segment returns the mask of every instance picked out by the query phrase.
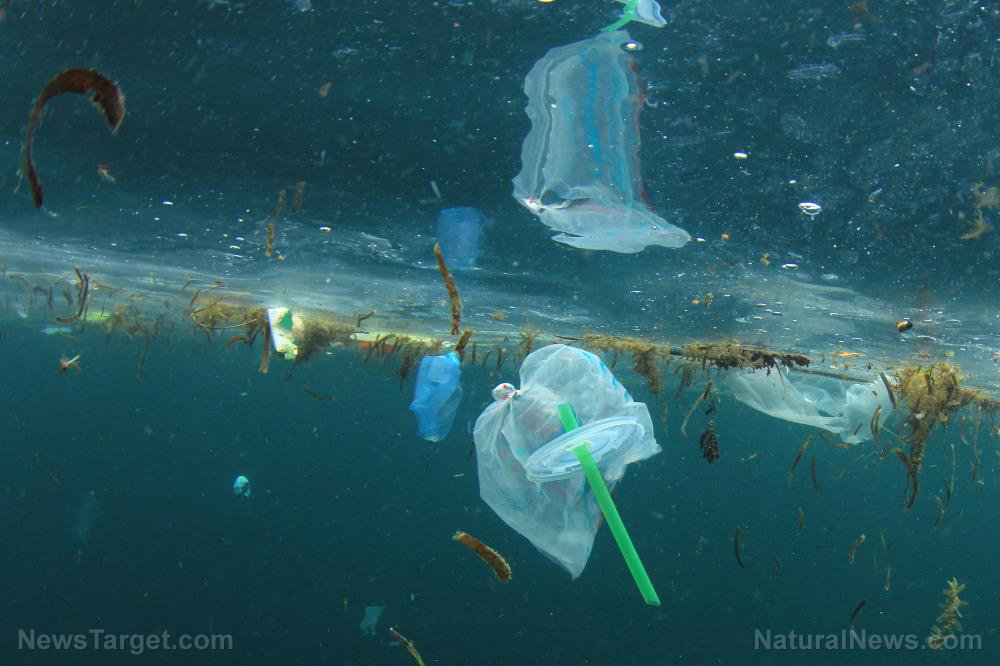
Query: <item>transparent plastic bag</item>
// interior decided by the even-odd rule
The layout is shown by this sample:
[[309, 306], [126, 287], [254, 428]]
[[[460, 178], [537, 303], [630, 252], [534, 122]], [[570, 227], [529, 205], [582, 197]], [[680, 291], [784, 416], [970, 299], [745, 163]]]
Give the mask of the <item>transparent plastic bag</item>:
[[852, 444], [872, 439], [871, 422], [878, 408], [880, 427], [892, 413], [893, 407], [886, 386], [877, 376], [870, 382], [851, 383], [831, 378], [787, 372], [779, 367], [767, 372], [760, 370], [753, 372], [735, 372], [729, 376], [727, 382], [736, 399], [765, 414], [791, 422], [815, 426], [838, 435], [843, 442]]
[[558, 234], [552, 239], [575, 247], [633, 253], [652, 245], [677, 248], [691, 240], [687, 232], [663, 220], [647, 206], [639, 166], [639, 116], [642, 88], [630, 55], [622, 47], [630, 41], [627, 31], [616, 31], [553, 49], [536, 62], [525, 79], [526, 111], [533, 125], [522, 146], [522, 169], [513, 181], [515, 198]]
[[591, 353], [563, 345], [548, 345], [528, 355], [520, 368], [521, 390], [505, 382], [493, 390], [495, 402], [488, 406], [477, 420], [474, 431], [481, 497], [508, 525], [531, 541], [541, 552], [568, 571], [575, 578], [582, 573], [590, 554], [601, 519], [601, 511], [582, 472], [569, 475], [561, 474], [552, 480], [537, 481], [530, 479], [525, 469], [533, 453], [564, 433], [557, 407], [563, 402], [571, 405], [582, 425], [613, 417], [628, 417], [641, 427], [643, 433], [599, 467], [610, 490], [620, 481], [628, 464], [648, 458], [661, 450], [653, 435], [653, 427], [646, 405], [634, 401], [601, 360]]

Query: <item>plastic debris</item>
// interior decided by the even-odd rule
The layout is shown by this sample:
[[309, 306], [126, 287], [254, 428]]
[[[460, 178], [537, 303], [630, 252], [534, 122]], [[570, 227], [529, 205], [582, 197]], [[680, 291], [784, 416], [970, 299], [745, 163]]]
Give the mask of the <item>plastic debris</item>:
[[472, 207], [455, 207], [441, 210], [437, 222], [437, 239], [448, 267], [454, 270], [472, 269], [479, 256], [482, 232], [487, 220], [482, 211]]
[[788, 372], [779, 367], [768, 372], [741, 372], [731, 375], [727, 381], [737, 400], [769, 416], [796, 423], [815, 426], [838, 435], [843, 442], [853, 444], [873, 438], [872, 417], [879, 407], [877, 428], [882, 426], [894, 410], [886, 385], [876, 377], [871, 383], [845, 383], [836, 379]]
[[287, 360], [294, 360], [298, 352], [298, 348], [293, 333], [297, 319], [288, 308], [278, 307], [267, 308], [267, 314], [271, 329], [271, 337], [275, 351], [284, 355]]
[[373, 637], [376, 635], [378, 621], [385, 610], [385, 606], [366, 606], [363, 617], [359, 627], [363, 635]]
[[461, 360], [454, 351], [442, 356], [424, 356], [421, 361], [416, 381], [414, 398], [409, 407], [416, 414], [419, 436], [429, 441], [439, 441], [445, 438], [452, 428], [456, 412], [463, 394], [459, 381]]
[[247, 477], [240, 475], [234, 480], [233, 487], [233, 494], [238, 497], [240, 496], [249, 498], [251, 495], [251, 490], [250, 483]]
[[662, 27], [666, 25], [666, 20], [663, 18], [660, 5], [656, 0], [639, 0], [636, 2], [633, 0], [616, 0], [617, 2], [626, 5], [626, 10], [630, 4], [634, 5], [634, 16], [630, 20], [643, 23], [655, 27]]
[[549, 227], [559, 232], [552, 239], [578, 248], [633, 253], [651, 245], [678, 248], [690, 241], [689, 234], [655, 214], [643, 199], [644, 188], [639, 169], [639, 117], [642, 88], [632, 58], [622, 47], [631, 41], [626, 31], [617, 31], [552, 49], [534, 65], [525, 80], [524, 89], [529, 101], [525, 110], [533, 125], [522, 146], [522, 168], [514, 181], [514, 197]]
[[554, 450], [552, 441], [579, 441], [579, 433], [565, 438], [559, 406], [564, 403], [571, 405], [594, 445], [598, 468], [610, 492], [623, 476], [628, 464], [650, 457], [661, 449], [653, 436], [653, 427], [646, 404], [634, 402], [604, 363], [592, 353], [555, 343], [528, 354], [520, 369], [521, 389], [503, 383], [493, 390], [495, 402], [488, 406], [476, 421], [474, 435], [482, 498], [508, 525], [530, 540], [540, 551], [575, 577], [581, 574], [589, 557], [603, 513], [593, 493], [589, 491], [583, 467], [571, 451]]

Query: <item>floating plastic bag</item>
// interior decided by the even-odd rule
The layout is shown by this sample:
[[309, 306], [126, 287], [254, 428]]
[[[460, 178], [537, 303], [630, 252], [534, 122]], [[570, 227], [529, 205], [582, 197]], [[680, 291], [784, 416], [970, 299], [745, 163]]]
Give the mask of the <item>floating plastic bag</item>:
[[531, 541], [540, 551], [577, 578], [586, 566], [602, 514], [581, 469], [574, 467], [573, 454], [542, 448], [564, 434], [558, 411], [559, 403], [571, 404], [582, 426], [607, 453], [596, 461], [609, 490], [614, 488], [629, 464], [649, 457], [661, 450], [653, 436], [653, 427], [646, 404], [634, 402], [604, 363], [592, 353], [563, 345], [548, 345], [528, 355], [520, 368], [521, 390], [505, 382], [493, 390], [494, 403], [488, 406], [477, 420], [474, 431], [481, 497], [508, 525]]
[[385, 609], [385, 606], [366, 606], [363, 617], [359, 627], [363, 635], [371, 637], [376, 636], [377, 624]]
[[463, 394], [459, 381], [461, 361], [457, 353], [453, 351], [443, 356], [424, 356], [420, 364], [415, 386], [415, 396], [409, 407], [416, 415], [420, 437], [431, 441], [439, 441], [445, 438], [452, 427], [457, 409]]
[[768, 372], [760, 371], [750, 373], [737, 372], [730, 375], [728, 383], [736, 399], [765, 414], [791, 422], [818, 427], [840, 436], [843, 442], [853, 444], [873, 438], [870, 422], [879, 406], [879, 426], [883, 424], [894, 409], [886, 387], [878, 378], [866, 383], [850, 383], [831, 378], [787, 372], [778, 367]]
[[642, 89], [630, 55], [621, 48], [630, 39], [626, 31], [616, 31], [553, 49], [535, 63], [525, 80], [524, 90], [528, 98], [526, 112], [533, 125], [522, 146], [522, 169], [514, 180], [514, 196], [546, 225], [560, 233], [552, 239], [575, 247], [633, 253], [653, 244], [677, 249], [690, 240], [688, 233], [659, 217], [646, 205], [639, 166], [639, 115]]
[[448, 267], [453, 270], [472, 269], [479, 255], [482, 231], [487, 221], [486, 217], [480, 210], [470, 207], [456, 207], [441, 210], [437, 222], [436, 236]]

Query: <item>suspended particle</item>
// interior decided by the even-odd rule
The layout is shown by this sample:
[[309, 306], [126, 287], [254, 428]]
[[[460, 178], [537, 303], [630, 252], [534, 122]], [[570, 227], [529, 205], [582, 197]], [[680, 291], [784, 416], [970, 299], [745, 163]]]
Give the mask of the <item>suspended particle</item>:
[[811, 216], [815, 216], [819, 214], [822, 210], [822, 206], [820, 204], [813, 202], [802, 202], [798, 204], [798, 207], [802, 213]]
[[630, 40], [625, 42], [622, 46], [623, 50], [630, 53], [637, 52], [643, 50], [643, 45], [635, 40]]

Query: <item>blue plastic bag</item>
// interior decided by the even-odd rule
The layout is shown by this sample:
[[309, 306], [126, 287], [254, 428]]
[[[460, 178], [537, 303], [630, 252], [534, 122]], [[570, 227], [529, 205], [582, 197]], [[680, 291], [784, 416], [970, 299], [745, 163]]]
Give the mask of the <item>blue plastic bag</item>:
[[514, 180], [514, 197], [558, 234], [552, 239], [578, 248], [633, 253], [653, 244], [676, 249], [691, 240], [687, 232], [658, 216], [647, 204], [639, 167], [639, 122], [643, 90], [630, 55], [623, 48], [631, 39], [626, 31], [616, 31], [553, 49], [535, 63], [525, 80], [524, 91], [528, 98], [526, 109], [532, 127], [522, 146], [522, 169]]
[[416, 415], [419, 435], [429, 441], [439, 441], [445, 438], [452, 427], [457, 409], [463, 394], [462, 389], [459, 384], [461, 360], [454, 351], [442, 356], [424, 356], [421, 361], [416, 381], [414, 398], [409, 407]]
[[452, 270], [472, 269], [480, 253], [482, 230], [487, 221], [485, 215], [478, 209], [471, 207], [455, 207], [441, 210], [437, 222], [437, 239], [448, 267]]

